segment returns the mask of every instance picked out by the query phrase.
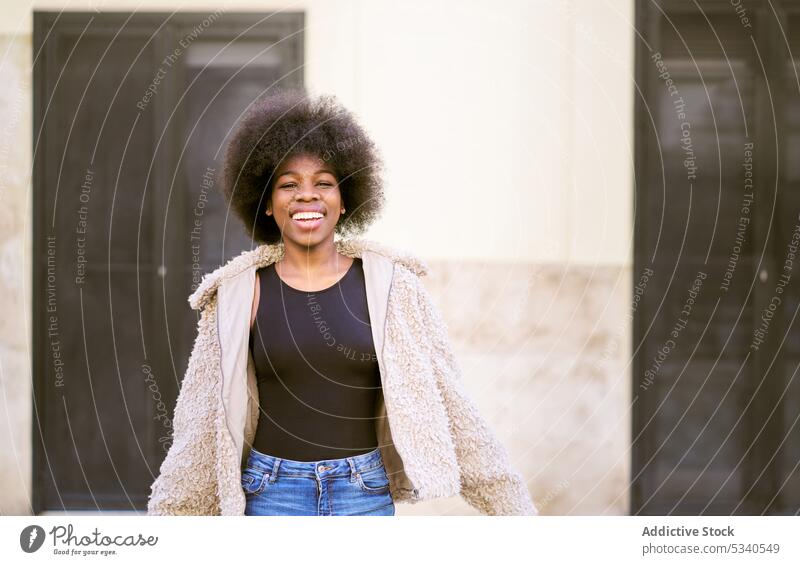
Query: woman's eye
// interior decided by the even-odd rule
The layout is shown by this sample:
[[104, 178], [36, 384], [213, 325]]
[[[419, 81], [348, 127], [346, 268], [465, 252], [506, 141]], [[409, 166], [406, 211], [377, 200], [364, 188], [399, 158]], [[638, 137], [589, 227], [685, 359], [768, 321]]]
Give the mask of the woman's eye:
[[[278, 188], [285, 189], [295, 189], [296, 185], [296, 183], [289, 183], [287, 184], [282, 185]], [[335, 186], [331, 183], [326, 181], [318, 183], [318, 186], [330, 187]]]

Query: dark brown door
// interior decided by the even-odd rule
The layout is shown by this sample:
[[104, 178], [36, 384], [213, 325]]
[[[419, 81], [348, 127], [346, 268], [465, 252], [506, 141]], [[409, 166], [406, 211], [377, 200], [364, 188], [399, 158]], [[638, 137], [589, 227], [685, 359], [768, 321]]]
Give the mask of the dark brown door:
[[726, 1], [674, 2], [637, 1], [636, 92], [636, 242], [634, 282], [643, 292], [634, 317], [632, 514], [796, 514], [800, 509], [800, 490], [798, 481], [800, 384], [796, 375], [800, 354], [800, 320], [795, 319], [800, 288], [800, 263], [795, 259], [789, 277], [784, 269], [800, 211], [798, 143], [800, 139], [800, 94], [790, 52], [797, 53], [798, 20], [793, 3], [744, 1], [736, 7]]
[[224, 142], [235, 120], [257, 96], [279, 85], [303, 85], [303, 14], [181, 13], [34, 13], [34, 275], [34, 511], [89, 509], [145, 509], [150, 486], [171, 443], [171, 415], [196, 332], [197, 316], [186, 301], [201, 276], [253, 245], [217, 190]]

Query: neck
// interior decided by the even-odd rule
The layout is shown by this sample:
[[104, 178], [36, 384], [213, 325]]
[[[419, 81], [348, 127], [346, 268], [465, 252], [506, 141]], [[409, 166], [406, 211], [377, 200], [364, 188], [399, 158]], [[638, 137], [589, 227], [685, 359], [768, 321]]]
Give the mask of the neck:
[[338, 265], [341, 258], [338, 253], [332, 236], [313, 246], [305, 246], [289, 240], [284, 240], [284, 255], [280, 262], [282, 268], [294, 273], [302, 273], [310, 276], [327, 273], [338, 270]]

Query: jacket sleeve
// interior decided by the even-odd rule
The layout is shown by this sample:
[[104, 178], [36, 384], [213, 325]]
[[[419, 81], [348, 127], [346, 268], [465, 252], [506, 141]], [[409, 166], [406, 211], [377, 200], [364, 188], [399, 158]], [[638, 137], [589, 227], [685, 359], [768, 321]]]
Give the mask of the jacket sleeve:
[[218, 503], [215, 459], [216, 453], [215, 424], [218, 384], [217, 356], [213, 354], [217, 349], [215, 302], [203, 308], [197, 327], [198, 331], [177, 399], [173, 421], [173, 441], [161, 466], [159, 475], [152, 485], [148, 504], [147, 515], [206, 515], [217, 514]]
[[473, 507], [484, 515], [538, 515], [538, 511], [531, 498], [524, 480], [517, 470], [513, 468], [507, 451], [483, 417], [465, 389], [460, 368], [453, 354], [446, 325], [421, 280], [418, 286], [418, 301], [427, 331], [426, 336], [438, 384], [448, 416], [461, 474], [461, 495]]

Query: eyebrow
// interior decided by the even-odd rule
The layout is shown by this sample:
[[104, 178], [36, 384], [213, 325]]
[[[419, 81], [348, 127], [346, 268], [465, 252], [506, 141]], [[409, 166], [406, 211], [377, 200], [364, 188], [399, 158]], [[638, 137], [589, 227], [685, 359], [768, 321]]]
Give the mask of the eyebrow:
[[[326, 173], [330, 174], [335, 177], [335, 174], [331, 171], [327, 169], [319, 169], [313, 174], [317, 174]], [[297, 175], [300, 173], [296, 173], [298, 172], [291, 170], [289, 170], [282, 173], [277, 177], [279, 178], [285, 175]]]

